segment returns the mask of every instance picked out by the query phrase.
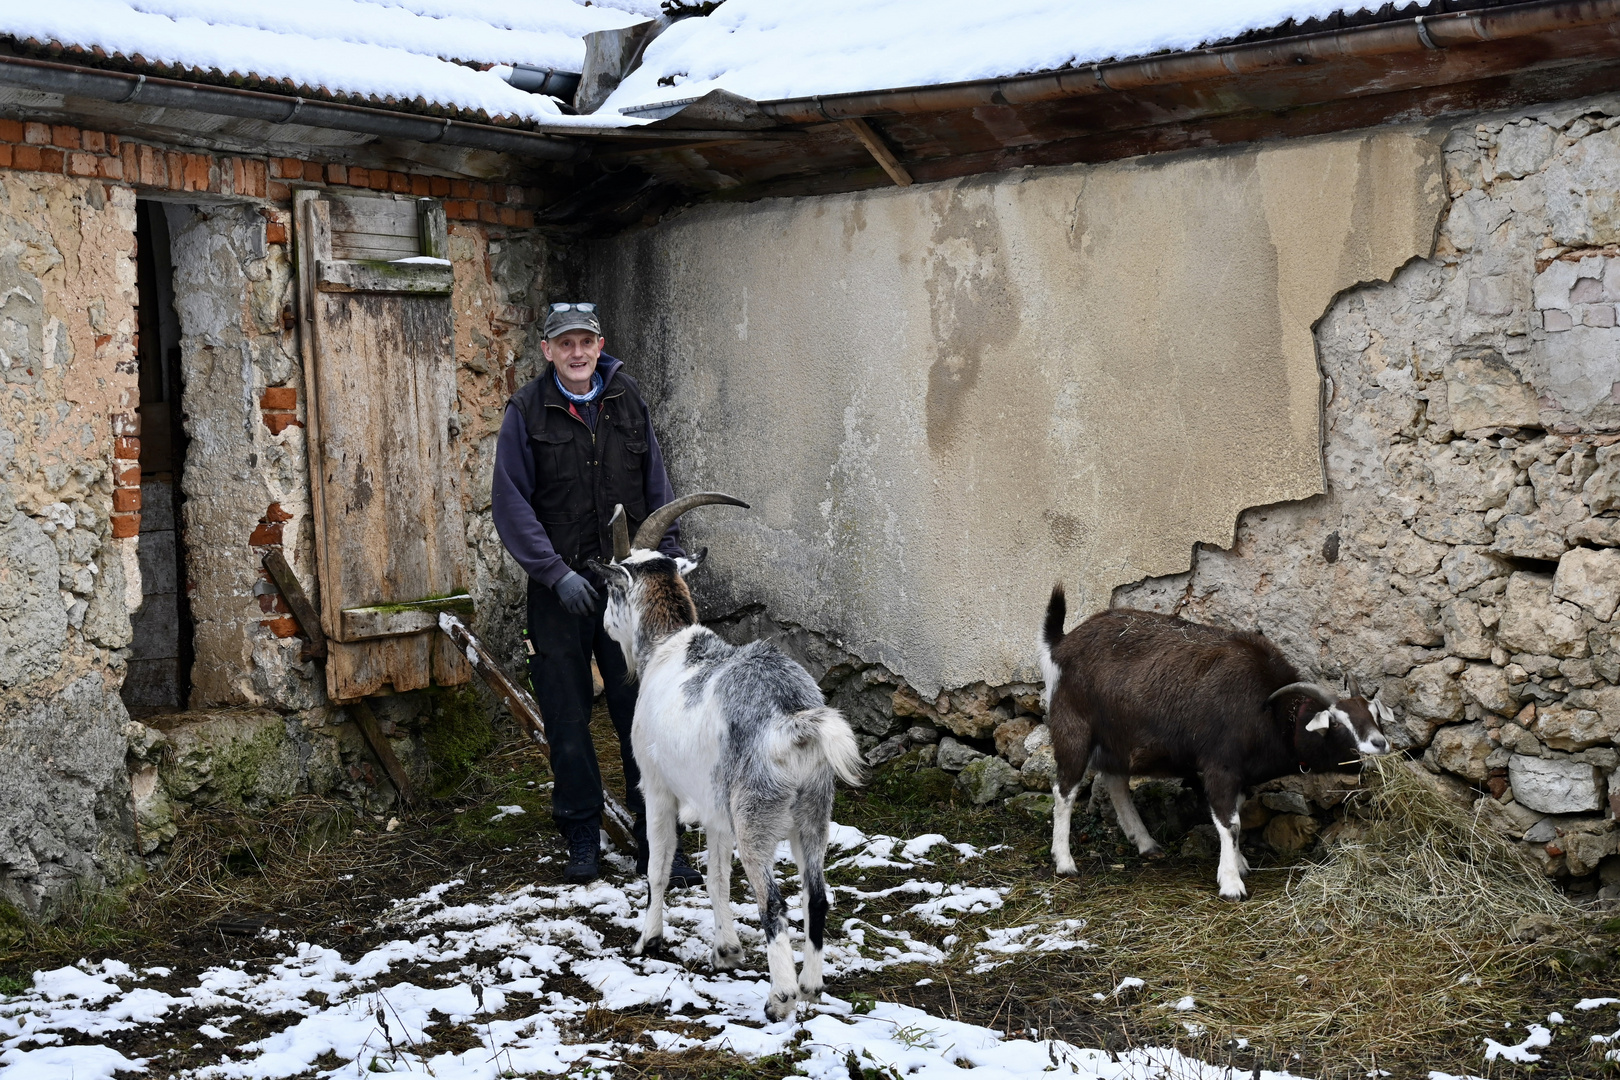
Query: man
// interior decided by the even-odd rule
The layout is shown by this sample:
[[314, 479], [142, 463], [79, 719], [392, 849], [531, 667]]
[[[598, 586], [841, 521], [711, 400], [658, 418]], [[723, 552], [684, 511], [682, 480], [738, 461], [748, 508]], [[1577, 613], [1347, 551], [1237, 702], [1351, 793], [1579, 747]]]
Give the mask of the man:
[[[596, 304], [556, 302], [547, 313], [541, 348], [547, 363], [538, 376], [516, 392], [508, 404], [498, 440], [492, 490], [494, 524], [506, 548], [528, 574], [527, 611], [531, 680], [552, 752], [553, 818], [569, 844], [565, 882], [590, 881], [599, 873], [599, 833], [603, 803], [601, 778], [589, 728], [593, 699], [590, 660], [595, 655], [623, 761], [629, 807], [636, 816], [637, 872], [646, 873], [644, 806], [630, 736], [636, 698], [622, 652], [602, 626], [601, 583], [585, 566], [591, 557], [611, 558], [610, 520], [616, 503], [625, 506], [632, 534], [649, 512], [670, 501], [673, 493], [640, 389], [616, 358], [606, 354]], [[697, 885], [703, 880], [677, 848], [671, 884]], [[672, 525], [659, 545], [666, 554], [680, 555], [678, 526]]]

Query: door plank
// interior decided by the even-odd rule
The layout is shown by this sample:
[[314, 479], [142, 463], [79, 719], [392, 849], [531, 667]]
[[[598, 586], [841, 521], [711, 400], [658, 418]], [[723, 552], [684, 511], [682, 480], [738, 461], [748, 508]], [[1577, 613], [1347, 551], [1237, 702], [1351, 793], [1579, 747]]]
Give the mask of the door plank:
[[328, 693], [335, 701], [349, 701], [390, 688], [400, 691], [469, 680], [471, 671], [459, 654], [442, 656], [432, 629], [372, 639], [343, 610], [409, 603], [425, 597], [465, 594], [469, 578], [457, 455], [448, 426], [455, 399], [452, 312], [448, 292], [421, 293], [325, 290], [321, 279], [335, 266], [350, 266], [336, 260], [340, 224], [391, 221], [420, 243], [419, 210], [414, 200], [323, 199], [313, 195], [299, 202], [301, 231], [308, 231], [309, 244], [299, 243], [302, 312], [307, 314], [306, 380], [311, 414], [319, 417], [309, 436], [312, 485], [318, 489], [315, 519], [321, 574], [322, 624], [329, 638]]
[[399, 263], [377, 260], [321, 260], [317, 266], [317, 285], [322, 292], [391, 292], [396, 293], [449, 295], [453, 285], [453, 274], [449, 265]]

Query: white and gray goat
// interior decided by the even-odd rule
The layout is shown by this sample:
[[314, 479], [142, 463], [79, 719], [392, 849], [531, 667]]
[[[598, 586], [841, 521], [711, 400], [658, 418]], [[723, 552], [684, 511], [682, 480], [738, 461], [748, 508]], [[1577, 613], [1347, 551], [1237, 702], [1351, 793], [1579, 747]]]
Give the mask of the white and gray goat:
[[[826, 701], [809, 673], [767, 641], [734, 647], [701, 624], [684, 578], [703, 559], [673, 559], [655, 550], [666, 529], [685, 511], [702, 504], [748, 505], [729, 496], [703, 492], [683, 497], [651, 513], [631, 541], [621, 507], [613, 517], [614, 561], [594, 565], [608, 586], [604, 625], [624, 651], [631, 676], [641, 681], [631, 736], [647, 810], [649, 853], [649, 900], [635, 955], [662, 941], [664, 899], [679, 820], [696, 821], [706, 830], [709, 855], [706, 882], [715, 922], [712, 962], [717, 971], [738, 967], [743, 955], [730, 907], [731, 852], [734, 844], [758, 904], [770, 970], [770, 990], [765, 1012], [772, 1021], [792, 1016], [800, 995], [813, 1002], [823, 990], [822, 957], [828, 901], [823, 871], [836, 777], [861, 783], [859, 749], [849, 724]], [[795, 980], [786, 904], [771, 871], [780, 840], [789, 840], [803, 887], [807, 938], [801, 975]]]
[[1057, 768], [1052, 849], [1058, 874], [1077, 873], [1068, 841], [1073, 804], [1088, 766], [1112, 800], [1121, 829], [1145, 856], [1160, 851], [1131, 802], [1128, 779], [1133, 775], [1178, 777], [1203, 789], [1222, 845], [1217, 886], [1223, 899], [1243, 900], [1249, 867], [1237, 844], [1243, 789], [1294, 772], [1359, 769], [1360, 755], [1385, 755], [1391, 747], [1379, 724], [1393, 722], [1394, 714], [1379, 698], [1364, 699], [1355, 688], [1343, 699], [1325, 687], [1303, 680], [1278, 648], [1261, 635], [1195, 623], [1155, 612], [1119, 608], [1097, 613], [1064, 635], [1066, 603], [1061, 584], [1051, 594], [1040, 641], [1040, 665], [1046, 681], [1048, 720]]

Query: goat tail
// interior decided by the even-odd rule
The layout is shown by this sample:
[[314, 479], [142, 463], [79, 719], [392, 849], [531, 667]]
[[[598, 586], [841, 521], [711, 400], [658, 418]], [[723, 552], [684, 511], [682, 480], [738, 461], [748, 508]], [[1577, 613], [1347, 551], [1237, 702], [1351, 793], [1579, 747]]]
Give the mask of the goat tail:
[[1042, 642], [1048, 652], [1055, 647], [1064, 636], [1063, 627], [1066, 616], [1066, 597], [1062, 583], [1058, 583], [1054, 585], [1046, 612], [1043, 627]]
[[1039, 665], [1043, 679], [1042, 699], [1044, 707], [1049, 713], [1053, 694], [1060, 676], [1060, 672], [1052, 655], [1053, 650], [1063, 637], [1063, 627], [1066, 616], [1066, 598], [1062, 582], [1054, 585], [1045, 615], [1039, 647]]
[[859, 747], [851, 727], [840, 712], [836, 709], [823, 705], [788, 714], [784, 717], [771, 750], [771, 758], [784, 768], [793, 769], [825, 763], [841, 778], [852, 785], [861, 785], [865, 779]]

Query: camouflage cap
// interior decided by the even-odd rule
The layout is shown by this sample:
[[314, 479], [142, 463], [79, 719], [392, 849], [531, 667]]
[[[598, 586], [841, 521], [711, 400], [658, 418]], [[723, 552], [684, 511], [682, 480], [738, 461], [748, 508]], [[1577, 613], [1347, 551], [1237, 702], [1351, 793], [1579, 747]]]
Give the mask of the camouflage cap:
[[559, 302], [550, 305], [543, 329], [544, 339], [550, 340], [567, 331], [579, 329], [588, 330], [601, 337], [601, 326], [596, 303], [579, 303]]

